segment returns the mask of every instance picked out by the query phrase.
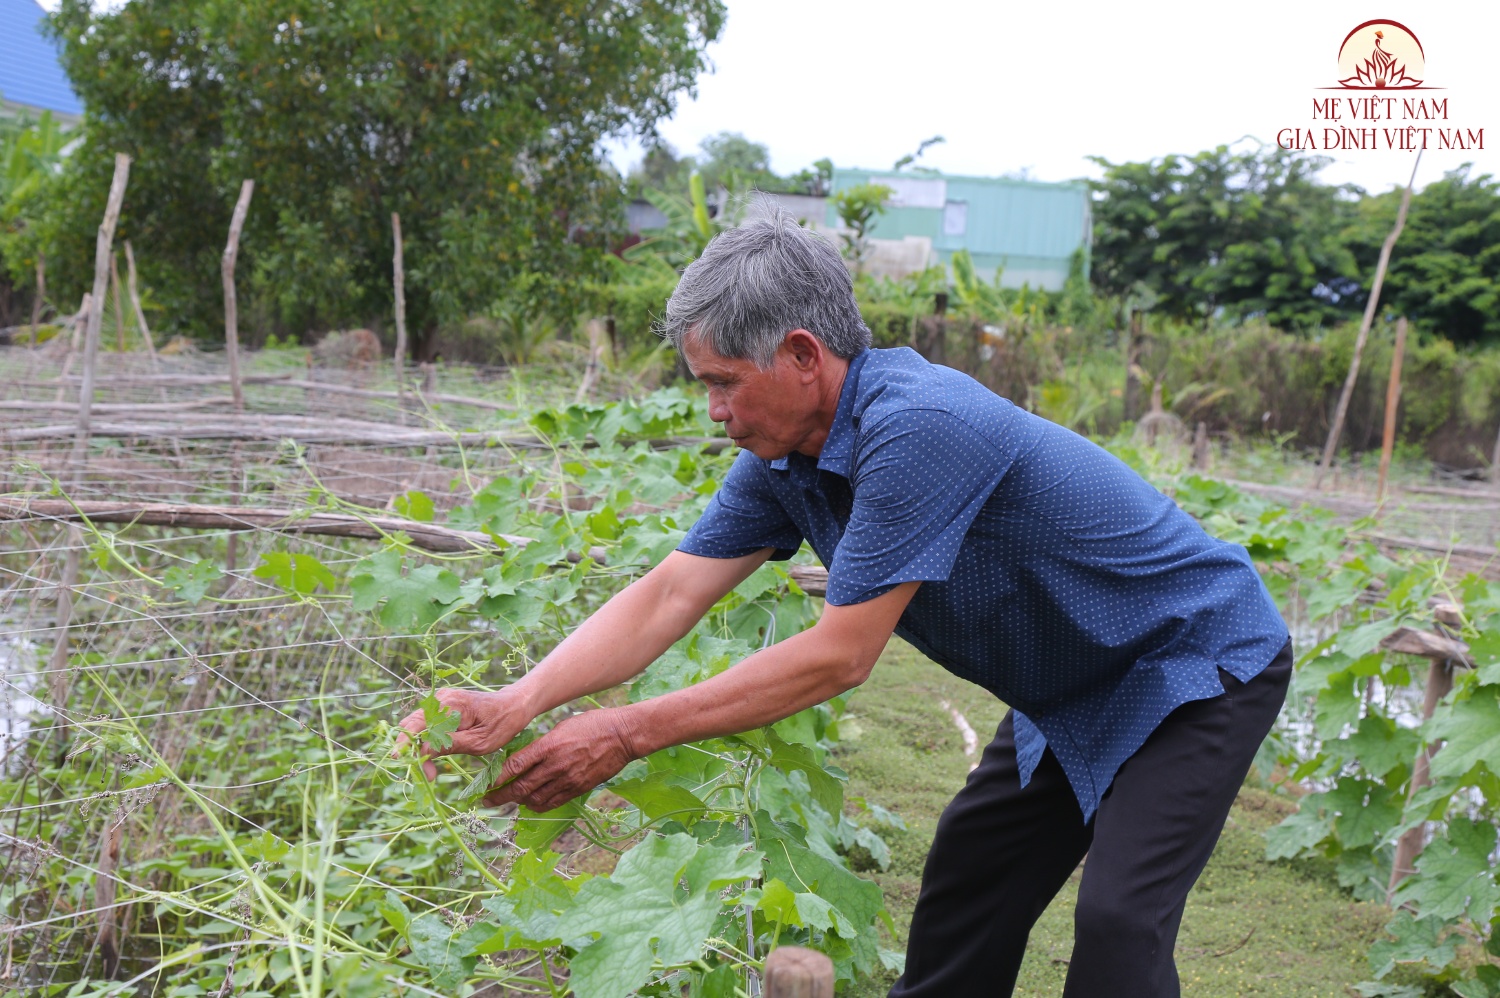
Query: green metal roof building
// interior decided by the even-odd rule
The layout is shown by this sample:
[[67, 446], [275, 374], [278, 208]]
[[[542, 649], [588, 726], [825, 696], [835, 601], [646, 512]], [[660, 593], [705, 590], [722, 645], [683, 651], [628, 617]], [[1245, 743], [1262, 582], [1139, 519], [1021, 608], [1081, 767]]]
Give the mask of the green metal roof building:
[[[1048, 183], [1010, 179], [951, 176], [929, 173], [900, 173], [836, 168], [831, 182], [831, 195], [863, 183], [883, 184], [895, 191], [885, 212], [874, 221], [869, 234], [873, 239], [900, 239], [910, 236], [930, 238], [935, 255], [946, 267], [957, 250], [968, 249], [979, 277], [990, 281], [998, 268], [1004, 286], [1061, 290], [1076, 252], [1082, 250], [1085, 277], [1088, 271], [1091, 236], [1090, 194], [1084, 183]], [[832, 196], [828, 197], [827, 224], [834, 228], [840, 224]]]

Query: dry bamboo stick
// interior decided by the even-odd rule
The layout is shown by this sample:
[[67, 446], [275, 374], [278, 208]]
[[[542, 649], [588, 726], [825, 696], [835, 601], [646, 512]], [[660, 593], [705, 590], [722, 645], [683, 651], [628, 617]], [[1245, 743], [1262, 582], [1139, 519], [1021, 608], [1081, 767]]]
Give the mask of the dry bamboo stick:
[[[295, 379], [288, 382], [288, 387], [301, 388], [331, 393], [378, 399], [402, 399], [402, 393], [350, 387], [334, 383], [311, 380]], [[514, 411], [515, 407], [509, 404], [467, 396], [423, 391], [423, 398], [429, 402], [443, 402], [502, 411]]]
[[1397, 323], [1394, 349], [1387, 391], [1377, 489], [1377, 505], [1382, 508], [1386, 499], [1388, 474], [1393, 450], [1397, 413], [1401, 390], [1401, 373], [1407, 333], [1407, 319], [1403, 315]]
[[[491, 534], [384, 516], [361, 517], [350, 514], [323, 512], [308, 513], [287, 508], [219, 506], [194, 504], [91, 501], [72, 502], [58, 499], [0, 497], [0, 521], [70, 523], [70, 530], [79, 530], [75, 523], [116, 523], [184, 529], [241, 531], [254, 530], [378, 540], [404, 532], [415, 546], [438, 553], [493, 552], [506, 546], [525, 547], [533, 538], [507, 534]], [[606, 551], [594, 546], [586, 554], [596, 562], [605, 563]], [[576, 562], [581, 556], [570, 552], [567, 559]], [[495, 536], [505, 543], [497, 545]]]
[[242, 182], [240, 194], [234, 209], [228, 239], [221, 261], [221, 272], [225, 303], [225, 338], [231, 388], [237, 410], [243, 408], [243, 393], [239, 362], [239, 345], [237, 319], [237, 301], [234, 275], [240, 239], [254, 188], [254, 180], [247, 179]]
[[144, 312], [138, 289], [137, 270], [130, 241], [126, 238], [124, 245], [127, 267], [127, 288], [136, 321], [154, 369], [159, 370], [159, 360]]
[[393, 260], [393, 281], [396, 333], [394, 357], [394, 368], [401, 419], [404, 425], [406, 413], [406, 388], [404, 378], [407, 347], [407, 336], [405, 308], [403, 243], [400, 214], [392, 211], [394, 249]]
[[75, 474], [79, 472], [90, 434], [90, 409], [93, 398], [96, 362], [103, 317], [103, 304], [107, 295], [114, 236], [122, 206], [132, 160], [127, 154], [116, 154], [114, 172], [104, 218], [97, 232], [94, 284], [83, 350], [84, 367], [80, 383], [77, 431], [74, 450]]
[[1342, 389], [1333, 421], [1314, 483], [1314, 488], [1320, 488], [1336, 451], [1359, 370], [1362, 351], [1364, 347], [1378, 307], [1380, 295], [1393, 248], [1403, 229], [1412, 195], [1414, 182], [1421, 155], [1419, 150], [1408, 185], [1404, 190], [1395, 225], [1383, 244], [1371, 290], [1356, 341], [1349, 371]]
[[115, 314], [117, 337], [117, 352], [123, 355], [125, 350], [124, 296], [118, 268], [118, 255], [112, 248], [110, 258], [110, 284]]
[[45, 254], [39, 251], [36, 267], [36, 284], [31, 319], [31, 334], [28, 344], [28, 349], [33, 349], [37, 346], [38, 329], [45, 299]]
[[[232, 404], [233, 396], [210, 396], [194, 400], [158, 403], [95, 403], [92, 407], [93, 413], [140, 413], [186, 411]], [[77, 412], [78, 402], [23, 401], [0, 401], [0, 411]]]
[[[158, 385], [177, 387], [203, 386], [230, 383], [227, 375], [205, 375], [161, 374], [157, 375], [121, 375], [96, 377], [95, 385], [115, 387], [148, 387]], [[241, 384], [259, 384], [288, 382], [294, 377], [291, 373], [283, 374], [247, 375], [241, 378]], [[77, 383], [80, 377], [63, 374], [56, 379], [44, 381], [22, 381], [13, 383], [24, 387], [49, 387], [62, 383]], [[84, 308], [88, 305], [86, 294]]]

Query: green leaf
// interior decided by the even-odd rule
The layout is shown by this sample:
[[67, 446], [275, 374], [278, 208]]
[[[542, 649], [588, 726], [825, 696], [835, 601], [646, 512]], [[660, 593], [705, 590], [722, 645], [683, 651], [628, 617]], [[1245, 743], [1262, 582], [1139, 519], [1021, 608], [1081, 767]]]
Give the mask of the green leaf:
[[1340, 842], [1346, 848], [1356, 848], [1375, 844], [1401, 817], [1403, 803], [1400, 797], [1381, 784], [1345, 776], [1337, 781], [1335, 788], [1322, 796], [1321, 806], [1337, 814], [1334, 827]]
[[472, 946], [457, 939], [453, 929], [444, 923], [435, 914], [421, 914], [410, 923], [407, 934], [411, 947], [411, 956], [426, 969], [436, 987], [451, 992], [456, 991], [463, 983], [475, 966], [476, 958], [472, 953]]
[[576, 953], [571, 965], [570, 983], [579, 998], [625, 998], [648, 980], [654, 959], [666, 964], [685, 963], [699, 958], [722, 906], [719, 888], [760, 874], [760, 854], [738, 847], [701, 844], [689, 835], [678, 834], [669, 836], [651, 835], [622, 856], [612, 876], [593, 878], [579, 890], [576, 904], [563, 914], [559, 924], [565, 936], [590, 934], [598, 937]]
[[1420, 747], [1420, 739], [1415, 731], [1398, 726], [1393, 719], [1372, 715], [1368, 715], [1361, 719], [1356, 732], [1347, 738], [1324, 746], [1327, 750], [1338, 753], [1341, 758], [1357, 762], [1373, 777], [1380, 778], [1399, 766], [1412, 764]]
[[446, 707], [430, 692], [419, 704], [424, 716], [425, 728], [421, 736], [423, 743], [436, 750], [446, 750], [452, 746], [453, 734], [458, 730], [462, 716], [460, 711]]
[[663, 772], [654, 772], [643, 778], [626, 780], [611, 784], [610, 789], [619, 796], [633, 804], [652, 822], [670, 818], [689, 825], [706, 811], [706, 806], [702, 800], [685, 788], [672, 782], [670, 774]]
[[424, 522], [433, 522], [435, 511], [433, 500], [423, 492], [412, 490], [394, 498], [392, 506], [399, 515], [415, 521]]
[[1265, 855], [1267, 860], [1291, 859], [1305, 855], [1332, 833], [1335, 817], [1332, 813], [1325, 813], [1321, 807], [1321, 794], [1311, 794], [1301, 800], [1299, 810], [1265, 833], [1266, 845]]
[[1392, 941], [1382, 939], [1371, 946], [1369, 960], [1372, 971], [1377, 979], [1385, 977], [1399, 964], [1425, 963], [1434, 970], [1444, 968], [1455, 958], [1456, 942], [1452, 937], [1441, 939], [1446, 927], [1434, 919], [1415, 920], [1409, 912], [1399, 910], [1393, 919], [1385, 928], [1386, 932], [1396, 938]]
[[269, 552], [262, 555], [262, 563], [252, 572], [255, 576], [270, 580], [285, 590], [304, 595], [312, 594], [320, 584], [331, 593], [337, 586], [335, 576], [320, 560], [310, 555], [281, 552]]
[[762, 812], [757, 818], [757, 825], [766, 854], [765, 869], [767, 878], [779, 878], [795, 893], [810, 893], [818, 895], [838, 909], [851, 925], [859, 929], [867, 927], [884, 912], [882, 893], [877, 885], [860, 877], [832, 860], [813, 852]]
[[1450, 921], [1464, 914], [1478, 924], [1488, 924], [1500, 899], [1500, 888], [1495, 885], [1489, 859], [1496, 843], [1496, 828], [1487, 822], [1477, 823], [1461, 816], [1450, 821], [1445, 836], [1433, 839], [1423, 850], [1416, 862], [1416, 874], [1402, 881], [1392, 900], [1396, 905], [1415, 903], [1418, 918]]
[[540, 814], [522, 806], [517, 816], [515, 841], [519, 848], [533, 850], [547, 847], [572, 826], [583, 813], [583, 799], [576, 799], [554, 809]]
[[388, 628], [424, 630], [444, 615], [444, 607], [457, 601], [462, 595], [460, 579], [452, 572], [435, 565], [421, 565], [403, 577], [401, 570], [401, 554], [390, 548], [360, 561], [350, 582], [354, 609], [365, 612], [379, 608], [378, 619]]
[[831, 815], [835, 817], [842, 813], [843, 797], [843, 783], [818, 761], [814, 749], [804, 745], [793, 745], [781, 738], [773, 728], [766, 728], [767, 743], [771, 751], [770, 764], [785, 773], [800, 771], [807, 777], [814, 800]]
[[1500, 774], [1500, 686], [1480, 686], [1470, 698], [1440, 709], [1423, 727], [1423, 736], [1430, 741], [1445, 739], [1447, 744], [1432, 756], [1431, 773], [1434, 778], [1463, 775], [1479, 763], [1483, 763], [1493, 773]]
[[186, 566], [178, 565], [171, 566], [163, 574], [163, 586], [175, 592], [191, 604], [196, 604], [204, 598], [209, 587], [212, 583], [224, 575], [215, 563], [205, 560], [197, 560]]

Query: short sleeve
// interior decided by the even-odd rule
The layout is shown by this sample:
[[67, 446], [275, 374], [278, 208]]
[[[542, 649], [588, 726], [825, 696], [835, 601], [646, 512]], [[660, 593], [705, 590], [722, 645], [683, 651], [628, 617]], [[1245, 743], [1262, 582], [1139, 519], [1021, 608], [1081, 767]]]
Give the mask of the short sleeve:
[[690, 554], [716, 558], [743, 557], [767, 547], [775, 548], [771, 560], [787, 560], [800, 548], [803, 536], [771, 489], [764, 462], [749, 451], [744, 451], [738, 457], [702, 515], [686, 534], [677, 549]]
[[827, 603], [840, 606], [869, 600], [906, 581], [947, 581], [968, 530], [1011, 464], [1012, 457], [960, 418], [948, 412], [930, 409], [897, 410], [866, 431], [869, 439], [861, 442], [852, 472], [853, 500], [849, 522], [829, 569]]

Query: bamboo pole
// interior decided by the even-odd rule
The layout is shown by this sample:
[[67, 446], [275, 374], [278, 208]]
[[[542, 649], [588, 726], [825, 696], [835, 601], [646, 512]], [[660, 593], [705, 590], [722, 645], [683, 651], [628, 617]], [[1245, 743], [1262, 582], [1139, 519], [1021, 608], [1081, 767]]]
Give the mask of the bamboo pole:
[[132, 305], [134, 316], [154, 369], [159, 369], [159, 362], [151, 333], [144, 312], [138, 288], [137, 270], [130, 240], [126, 239], [124, 245], [127, 267], [127, 289]]
[[112, 249], [110, 259], [110, 276], [112, 297], [114, 306], [117, 336], [117, 352], [123, 355], [125, 351], [125, 344], [124, 295], [122, 289], [118, 265], [118, 255]]
[[1496, 441], [1492, 456], [1491, 476], [1492, 482], [1498, 491], [1500, 491], [1500, 431], [1497, 431]]
[[28, 345], [28, 349], [34, 349], [37, 344], [38, 330], [45, 299], [45, 254], [39, 251], [36, 267], [36, 287], [32, 309], [31, 324], [31, 334]]
[[1395, 225], [1383, 244], [1371, 290], [1357, 336], [1350, 368], [1342, 389], [1331, 428], [1314, 482], [1314, 488], [1320, 488], [1333, 459], [1344, 424], [1360, 365], [1361, 355], [1378, 308], [1379, 300], [1392, 250], [1404, 227], [1412, 195], [1414, 182], [1421, 155], [1419, 150], [1408, 184], [1404, 190]]
[[238, 200], [233, 211], [229, 235], [221, 261], [221, 270], [225, 307], [225, 338], [231, 388], [237, 410], [242, 410], [244, 402], [239, 362], [239, 342], [237, 320], [237, 300], [234, 276], [241, 235], [255, 184], [254, 180], [246, 179], [242, 184]]
[[[494, 538], [516, 547], [524, 547], [533, 541], [525, 536], [462, 530], [437, 524], [382, 516], [366, 516], [270, 507], [246, 507], [175, 503], [92, 501], [76, 502], [64, 499], [0, 497], [0, 521], [68, 523], [118, 523], [195, 530], [264, 530], [273, 532], [381, 540], [400, 532], [408, 535], [415, 546], [437, 553], [490, 552], [501, 548]], [[597, 546], [586, 553], [602, 565], [607, 554]], [[580, 560], [570, 553], [569, 560]]]
[[97, 232], [94, 282], [83, 349], [83, 371], [79, 391], [79, 409], [74, 451], [75, 486], [81, 473], [81, 462], [87, 448], [90, 429], [90, 411], [94, 390], [96, 362], [103, 316], [103, 303], [107, 294], [114, 237], [128, 180], [131, 160], [127, 154], [116, 154], [114, 173], [104, 218]]
[[406, 417], [406, 387], [404, 379], [407, 347], [407, 335], [405, 305], [403, 238], [399, 213], [391, 212], [394, 244], [393, 265], [393, 276], [396, 334], [394, 357], [394, 368], [397, 385], [398, 407], [403, 425]]
[[1397, 413], [1401, 391], [1401, 375], [1407, 332], [1407, 319], [1402, 317], [1397, 321], [1394, 349], [1386, 397], [1382, 443], [1377, 490], [1377, 508], [1383, 505], [1386, 500], [1388, 473], [1393, 451]]

